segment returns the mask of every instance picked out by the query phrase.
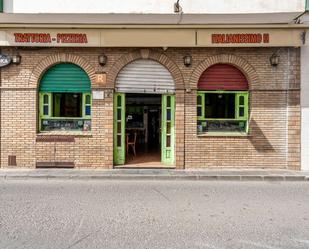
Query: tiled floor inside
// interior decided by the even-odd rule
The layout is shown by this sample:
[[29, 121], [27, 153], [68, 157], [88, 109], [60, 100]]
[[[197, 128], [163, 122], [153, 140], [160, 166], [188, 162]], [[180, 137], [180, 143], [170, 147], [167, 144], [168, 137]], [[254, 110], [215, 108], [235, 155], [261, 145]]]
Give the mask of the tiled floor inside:
[[160, 152], [156, 152], [140, 153], [137, 152], [137, 154], [135, 157], [132, 153], [127, 156], [127, 160], [126, 165], [133, 165], [145, 167], [148, 166], [158, 166], [162, 167], [165, 166], [161, 163], [161, 159]]

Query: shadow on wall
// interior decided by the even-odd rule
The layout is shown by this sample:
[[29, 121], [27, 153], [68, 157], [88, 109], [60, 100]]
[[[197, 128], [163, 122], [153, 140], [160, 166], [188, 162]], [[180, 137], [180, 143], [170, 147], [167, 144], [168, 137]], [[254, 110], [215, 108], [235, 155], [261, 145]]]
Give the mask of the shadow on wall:
[[265, 136], [263, 132], [259, 127], [255, 120], [253, 119], [251, 119], [250, 123], [250, 127], [251, 131], [250, 132], [252, 136], [249, 137], [249, 140], [254, 147], [256, 151], [266, 153], [273, 152], [275, 151], [273, 147]]

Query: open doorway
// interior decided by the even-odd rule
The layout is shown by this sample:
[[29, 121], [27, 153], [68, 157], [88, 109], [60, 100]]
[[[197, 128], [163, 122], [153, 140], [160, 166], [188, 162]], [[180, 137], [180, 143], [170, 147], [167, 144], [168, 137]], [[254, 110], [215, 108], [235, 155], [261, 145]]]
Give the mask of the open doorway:
[[125, 127], [126, 158], [125, 162], [126, 166], [144, 167], [151, 166], [163, 166], [161, 163], [161, 106], [162, 96], [158, 94], [143, 94], [127, 93], [125, 101], [126, 110], [125, 115]]
[[114, 163], [116, 167], [128, 167], [147, 168], [154, 167], [158, 168], [165, 167], [174, 167], [175, 161], [175, 96], [172, 94], [150, 94], [128, 93], [114, 93], [114, 123], [113, 127], [114, 131]]

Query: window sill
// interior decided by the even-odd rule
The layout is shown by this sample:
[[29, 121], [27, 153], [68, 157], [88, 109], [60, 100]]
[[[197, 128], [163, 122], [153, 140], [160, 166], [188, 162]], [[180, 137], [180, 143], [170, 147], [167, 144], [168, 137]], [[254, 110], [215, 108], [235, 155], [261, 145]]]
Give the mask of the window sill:
[[197, 137], [251, 137], [248, 133], [234, 132], [206, 132], [208, 133], [198, 134], [197, 133]]
[[90, 131], [42, 131], [38, 133], [37, 132], [37, 136], [66, 136], [83, 137], [88, 137], [92, 136], [92, 132]]

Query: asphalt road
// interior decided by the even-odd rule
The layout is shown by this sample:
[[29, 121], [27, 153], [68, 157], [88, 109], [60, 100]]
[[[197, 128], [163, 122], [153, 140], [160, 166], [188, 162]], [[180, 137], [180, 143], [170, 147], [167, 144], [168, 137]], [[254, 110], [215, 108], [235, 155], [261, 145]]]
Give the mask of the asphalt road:
[[124, 248], [150, 248], [189, 248], [234, 249], [242, 248], [246, 249], [257, 248], [275, 249], [282, 248], [309, 248], [309, 182], [214, 182], [192, 181], [77, 181], [36, 180], [12, 181], [0, 181], [0, 248], [38, 248], [67, 248], [113, 248], [117, 249]]

